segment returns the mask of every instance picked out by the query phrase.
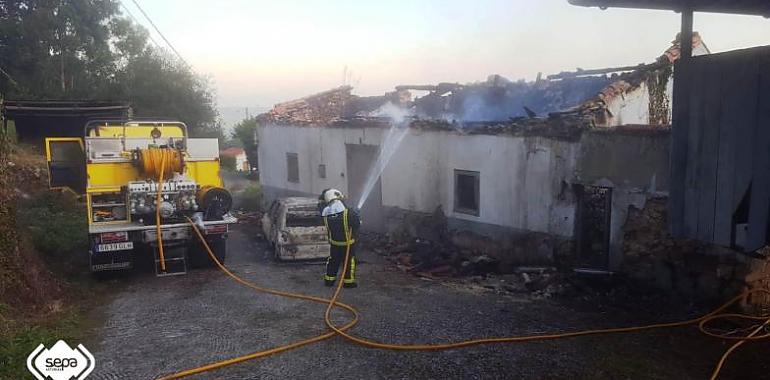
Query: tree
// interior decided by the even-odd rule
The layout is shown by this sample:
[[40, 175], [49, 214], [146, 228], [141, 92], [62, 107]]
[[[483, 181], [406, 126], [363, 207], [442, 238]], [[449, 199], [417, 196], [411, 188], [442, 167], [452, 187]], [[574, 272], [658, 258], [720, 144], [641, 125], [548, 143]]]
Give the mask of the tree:
[[132, 105], [136, 116], [175, 118], [186, 122], [192, 136], [224, 138], [222, 131], [216, 121], [217, 114], [214, 94], [209, 80], [198, 75], [164, 49], [151, 46], [148, 42], [149, 33], [120, 14], [118, 0], [2, 0], [0, 4], [0, 67], [6, 74], [0, 74], [0, 95], [9, 98], [67, 100], [71, 99], [128, 100]]
[[21, 96], [39, 98], [73, 99], [87, 96], [89, 92], [109, 81], [114, 69], [115, 58], [110, 42], [113, 35], [106, 21], [118, 14], [119, 4], [113, 0], [68, 0], [64, 1], [26, 0], [7, 0], [0, 3], [0, 66], [10, 75], [4, 75], [0, 82], [0, 89], [9, 96]]
[[256, 134], [258, 126], [257, 120], [254, 118], [246, 119], [238, 123], [234, 128], [232, 132], [232, 138], [240, 140], [250, 165], [253, 169], [258, 168], [258, 142], [256, 139]]
[[136, 114], [145, 117], [157, 117], [179, 119], [187, 124], [191, 134], [198, 137], [209, 137], [224, 138], [221, 128], [216, 122], [217, 114], [213, 92], [209, 88], [209, 82], [204, 78], [198, 77], [187, 67], [172, 56], [166, 51], [148, 47], [145, 51], [130, 58], [123, 69], [117, 72], [115, 84], [110, 94], [104, 94], [106, 96], [129, 99]]

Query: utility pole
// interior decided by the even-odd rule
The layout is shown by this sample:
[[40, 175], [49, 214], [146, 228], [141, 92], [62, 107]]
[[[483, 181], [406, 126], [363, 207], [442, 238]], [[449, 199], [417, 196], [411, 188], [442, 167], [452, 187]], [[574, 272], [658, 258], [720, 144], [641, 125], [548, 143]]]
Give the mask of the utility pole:
[[[690, 75], [689, 64], [692, 58], [693, 12], [692, 7], [686, 6], [681, 11], [681, 27], [679, 35], [680, 54], [679, 58], [674, 64], [673, 111], [672, 119], [670, 173], [671, 178], [680, 178], [684, 176], [687, 170], [687, 159], [690, 110], [689, 109], [689, 101]], [[674, 237], [684, 237], [684, 188], [678, 189], [672, 189], [670, 196], [670, 206], [669, 229]]]

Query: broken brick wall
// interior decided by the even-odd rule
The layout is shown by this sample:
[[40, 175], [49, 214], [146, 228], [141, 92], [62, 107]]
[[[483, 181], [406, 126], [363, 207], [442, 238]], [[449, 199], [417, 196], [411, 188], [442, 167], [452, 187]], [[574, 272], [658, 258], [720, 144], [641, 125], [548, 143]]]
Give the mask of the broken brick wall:
[[747, 278], [754, 269], [766, 268], [765, 261], [754, 259], [726, 248], [688, 240], [675, 240], [669, 234], [667, 228], [667, 197], [658, 197], [647, 200], [643, 208], [630, 207], [624, 228], [622, 273], [642, 284], [650, 285], [662, 290], [694, 298], [727, 298], [737, 294], [748, 285]]
[[[653, 128], [637, 126], [623, 126], [625, 127], [595, 129], [585, 132], [581, 137], [580, 151], [577, 163], [576, 183], [585, 186], [596, 186], [611, 189], [611, 212], [609, 224], [609, 247], [608, 268], [601, 269], [617, 270], [624, 260], [622, 247], [624, 238], [623, 227], [628, 218], [628, 211], [631, 207], [642, 208], [649, 197], [664, 193], [668, 190], [670, 132], [668, 128]], [[593, 222], [576, 220], [576, 226]]]

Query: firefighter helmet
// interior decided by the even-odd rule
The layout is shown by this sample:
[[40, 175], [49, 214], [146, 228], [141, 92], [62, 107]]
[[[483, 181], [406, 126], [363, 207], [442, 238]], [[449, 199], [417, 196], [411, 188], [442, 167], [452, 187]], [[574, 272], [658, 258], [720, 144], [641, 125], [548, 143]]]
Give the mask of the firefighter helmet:
[[336, 189], [328, 189], [323, 192], [323, 198], [326, 203], [330, 203], [334, 200], [340, 200], [344, 198], [343, 193], [340, 191]]

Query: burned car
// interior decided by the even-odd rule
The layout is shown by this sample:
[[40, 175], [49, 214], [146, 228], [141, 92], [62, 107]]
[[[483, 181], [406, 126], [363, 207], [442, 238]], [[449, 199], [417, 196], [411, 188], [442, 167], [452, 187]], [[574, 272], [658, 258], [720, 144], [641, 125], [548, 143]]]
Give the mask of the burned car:
[[329, 246], [326, 228], [317, 208], [317, 200], [312, 198], [292, 197], [274, 200], [262, 220], [263, 231], [266, 238], [273, 246], [276, 259], [281, 260], [301, 260], [325, 258], [329, 256]]

